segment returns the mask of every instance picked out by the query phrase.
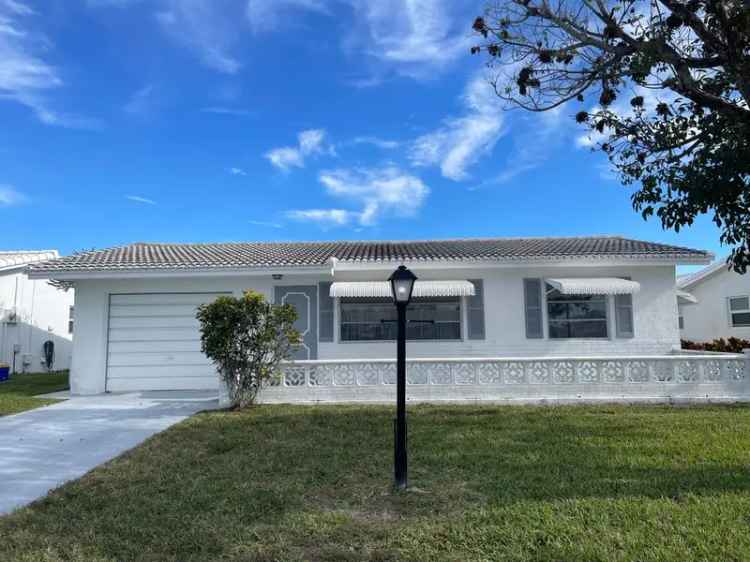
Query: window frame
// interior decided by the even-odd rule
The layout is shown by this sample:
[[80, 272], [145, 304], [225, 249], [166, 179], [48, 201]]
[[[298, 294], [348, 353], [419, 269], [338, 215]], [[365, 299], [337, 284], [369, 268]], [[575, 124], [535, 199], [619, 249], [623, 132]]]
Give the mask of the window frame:
[[[737, 325], [734, 321], [734, 314], [750, 314], [750, 295], [734, 295], [727, 297], [727, 304], [728, 320], [730, 328], [750, 328], [750, 321], [746, 324], [741, 324]], [[732, 299], [748, 299], [748, 308], [737, 310], [732, 310]]]
[[74, 333], [75, 325], [75, 305], [70, 305], [68, 312], [68, 334], [71, 335]]
[[[612, 341], [617, 327], [613, 326], [615, 312], [614, 307], [614, 299], [609, 295], [590, 295], [602, 297], [604, 305], [605, 318], [601, 319], [573, 319], [572, 322], [585, 321], [592, 322], [602, 322], [605, 327], [605, 336], [583, 336], [561, 337], [552, 337], [550, 327], [551, 322], [561, 322], [550, 319], [549, 308], [550, 303], [549, 294], [556, 290], [543, 279], [542, 280], [544, 289], [543, 292], [543, 323], [544, 335], [546, 340], [561, 341], [569, 341], [573, 340], [582, 341], [588, 340], [597, 341]], [[571, 322], [569, 318], [566, 322]]]
[[[343, 333], [344, 325], [349, 323], [343, 322], [343, 306], [352, 300], [363, 304], [368, 302], [373, 302], [381, 305], [383, 301], [377, 301], [375, 297], [340, 297], [336, 299], [335, 308], [336, 312], [335, 321], [337, 328], [335, 331], [336, 339], [336, 343], [347, 344], [394, 343], [396, 339], [345, 339]], [[458, 296], [454, 297], [424, 297], [417, 299], [413, 299], [412, 302], [428, 302], [432, 300], [444, 302], [450, 299], [455, 299], [458, 309], [457, 321], [458, 325], [458, 338], [422, 338], [416, 339], [407, 337], [407, 342], [412, 343], [435, 342], [460, 342], [465, 340], [467, 336], [466, 331], [468, 329], [466, 316], [467, 312], [465, 298]], [[407, 333], [408, 331], [408, 320], [407, 322]], [[450, 322], [448, 323], [454, 324], [457, 322]], [[387, 301], [393, 303], [390, 299]]]

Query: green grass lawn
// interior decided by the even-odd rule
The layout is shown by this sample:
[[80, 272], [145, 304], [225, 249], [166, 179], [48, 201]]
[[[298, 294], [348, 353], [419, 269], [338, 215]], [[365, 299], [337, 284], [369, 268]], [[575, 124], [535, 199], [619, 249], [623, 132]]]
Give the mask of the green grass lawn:
[[391, 492], [393, 408], [344, 406], [332, 407], [262, 406], [243, 413], [220, 412], [200, 414], [147, 441], [142, 446], [50, 494], [47, 498], [0, 520], [0, 560], [283, 560], [556, 560], [725, 561], [750, 559], [750, 407], [537, 407], [421, 406], [409, 408], [410, 493]]
[[8, 382], [0, 383], [0, 416], [12, 414], [50, 404], [57, 401], [47, 399], [35, 398], [35, 395], [68, 389], [68, 372], [49, 374], [21, 374], [11, 376]]

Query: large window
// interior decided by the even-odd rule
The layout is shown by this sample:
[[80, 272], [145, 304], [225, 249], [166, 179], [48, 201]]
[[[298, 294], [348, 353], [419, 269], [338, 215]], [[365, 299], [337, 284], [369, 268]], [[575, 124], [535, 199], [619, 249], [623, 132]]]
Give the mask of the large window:
[[549, 330], [549, 337], [553, 339], [574, 338], [608, 338], [607, 323], [607, 298], [603, 295], [564, 295], [547, 284], [547, 307]]
[[729, 297], [730, 319], [732, 327], [746, 327], [750, 326], [750, 297], [745, 296]]
[[[396, 308], [391, 299], [342, 298], [340, 304], [341, 341], [358, 341], [395, 340], [397, 336], [397, 315]], [[407, 340], [457, 340], [461, 338], [460, 299], [456, 298], [414, 298], [407, 309]]]

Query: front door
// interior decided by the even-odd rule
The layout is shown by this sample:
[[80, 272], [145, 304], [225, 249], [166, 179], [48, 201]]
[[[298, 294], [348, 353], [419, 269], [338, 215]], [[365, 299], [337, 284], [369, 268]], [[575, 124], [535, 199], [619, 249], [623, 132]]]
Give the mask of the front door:
[[292, 354], [292, 359], [298, 360], [317, 359], [317, 286], [275, 286], [275, 303], [280, 304], [291, 304], [297, 312], [298, 317], [294, 326], [300, 333], [302, 341], [300, 345], [296, 346]]

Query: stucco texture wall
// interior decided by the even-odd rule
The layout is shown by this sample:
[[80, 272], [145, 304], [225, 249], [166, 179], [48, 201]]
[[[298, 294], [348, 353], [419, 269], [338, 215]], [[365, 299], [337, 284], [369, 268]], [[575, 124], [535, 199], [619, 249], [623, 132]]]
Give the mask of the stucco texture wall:
[[685, 304], [680, 306], [684, 322], [684, 328], [681, 332], [681, 338], [696, 341], [709, 341], [719, 338], [725, 338], [734, 337], [744, 339], [750, 339], [750, 327], [732, 327], [730, 321], [727, 302], [729, 297], [750, 295], [750, 274], [742, 275], [722, 269], [687, 290], [700, 301], [696, 304]]

